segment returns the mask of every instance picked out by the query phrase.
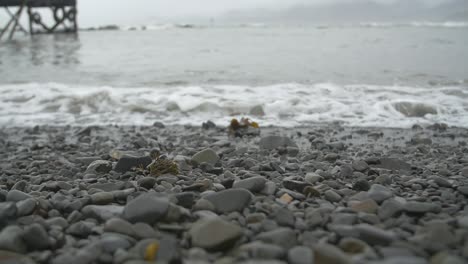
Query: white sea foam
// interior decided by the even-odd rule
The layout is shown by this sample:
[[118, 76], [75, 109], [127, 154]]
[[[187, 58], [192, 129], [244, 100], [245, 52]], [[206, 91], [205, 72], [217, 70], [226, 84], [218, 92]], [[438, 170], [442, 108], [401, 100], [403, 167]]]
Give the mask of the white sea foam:
[[[0, 126], [29, 126], [38, 124], [65, 125], [115, 124], [128, 125], [149, 125], [156, 121], [161, 121], [167, 124], [190, 124], [199, 125], [207, 119], [225, 125], [231, 118], [245, 116], [257, 120], [264, 125], [298, 126], [321, 122], [341, 122], [345, 125], [354, 126], [408, 127], [416, 123], [428, 124], [438, 122], [442, 122], [455, 126], [468, 127], [468, 89], [464, 87], [451, 87], [435, 88], [392, 86], [358, 85], [340, 85], [329, 83], [322, 83], [313, 85], [293, 84], [281, 84], [257, 87], [232, 85], [141, 88], [88, 87], [51, 83], [41, 84], [31, 83], [25, 84], [0, 85]], [[265, 116], [252, 116], [249, 111], [260, 104], [265, 112]]]

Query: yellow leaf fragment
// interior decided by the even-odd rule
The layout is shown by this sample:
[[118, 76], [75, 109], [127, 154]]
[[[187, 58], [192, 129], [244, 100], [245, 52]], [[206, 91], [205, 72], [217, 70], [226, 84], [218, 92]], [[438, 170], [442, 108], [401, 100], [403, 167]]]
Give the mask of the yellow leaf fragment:
[[147, 261], [155, 261], [157, 256], [157, 253], [159, 249], [159, 243], [155, 242], [153, 242], [148, 245], [145, 250], [144, 259]]

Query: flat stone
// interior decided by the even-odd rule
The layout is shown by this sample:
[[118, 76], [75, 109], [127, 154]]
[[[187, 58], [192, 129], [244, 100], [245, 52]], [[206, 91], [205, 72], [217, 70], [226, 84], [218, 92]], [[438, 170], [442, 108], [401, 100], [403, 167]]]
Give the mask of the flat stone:
[[255, 193], [261, 192], [265, 186], [266, 181], [267, 181], [264, 177], [260, 176], [255, 176], [250, 178], [244, 179], [237, 181], [234, 182], [232, 188], [243, 188]]
[[310, 186], [310, 184], [306, 182], [291, 180], [283, 180], [282, 184], [283, 184], [284, 187], [290, 190], [296, 191], [302, 193], [306, 187]]
[[32, 198], [32, 196], [28, 194], [18, 190], [10, 190], [7, 195], [6, 200], [7, 202], [11, 201], [12, 202], [17, 202], [28, 199]]
[[377, 202], [377, 203], [381, 203], [387, 199], [391, 198], [393, 195], [392, 191], [386, 187], [382, 185], [378, 184], [373, 184], [370, 189], [367, 193], [369, 198], [370, 198]]
[[375, 201], [371, 199], [369, 199], [362, 201], [352, 202], [350, 207], [355, 211], [357, 212], [361, 212], [373, 214], [376, 214], [379, 208], [379, 206]]
[[229, 213], [235, 211], [241, 211], [250, 204], [250, 202], [252, 199], [252, 194], [248, 191], [244, 189], [229, 189], [225, 190], [207, 195], [208, 196], [203, 197], [214, 205], [216, 211], [220, 213]]
[[314, 184], [324, 179], [323, 178], [323, 177], [315, 173], [310, 173], [310, 172], [305, 175], [304, 181], [310, 184]]
[[432, 181], [433, 179], [435, 183], [441, 187], [451, 188], [452, 186], [452, 185], [449, 181], [444, 178], [438, 176], [434, 176], [433, 178], [432, 176]]
[[43, 250], [49, 248], [49, 241], [48, 234], [44, 227], [41, 225], [36, 223], [26, 227], [23, 234], [23, 239], [27, 245], [29, 250]]
[[285, 250], [279, 246], [265, 243], [260, 241], [256, 241], [240, 246], [237, 251], [237, 255], [241, 257], [247, 257], [257, 259], [270, 259], [270, 260], [283, 258], [286, 254]]
[[359, 237], [358, 238], [362, 240], [371, 245], [380, 245], [384, 246], [388, 245], [393, 242], [396, 238], [395, 234], [392, 232], [386, 231], [368, 224], [360, 224], [354, 226], [355, 230], [359, 233]]
[[292, 264], [313, 264], [314, 262], [314, 253], [312, 249], [308, 247], [302, 246], [297, 246], [292, 248], [288, 251], [287, 258], [289, 263]]
[[104, 174], [110, 172], [112, 169], [112, 163], [111, 161], [103, 160], [95, 160], [89, 165], [88, 166], [85, 173], [98, 174]]
[[353, 189], [357, 191], [368, 191], [370, 188], [370, 184], [367, 180], [363, 179], [358, 179], [353, 185]]
[[411, 213], [422, 214], [430, 212], [437, 213], [441, 211], [441, 206], [433, 203], [423, 202], [419, 202], [411, 201], [404, 204], [403, 210], [409, 213]]
[[147, 189], [149, 189], [153, 188], [156, 183], [156, 178], [152, 177], [146, 177], [142, 178], [137, 181], [138, 185]]
[[207, 163], [213, 165], [214, 165], [218, 162], [220, 158], [217, 153], [213, 150], [209, 148], [208, 148], [199, 152], [192, 156], [192, 161], [196, 163], [196, 164]]
[[328, 190], [323, 194], [325, 195], [325, 199], [326, 199], [331, 202], [337, 202], [341, 201], [342, 197], [339, 194], [332, 190]]
[[339, 177], [342, 179], [348, 179], [353, 176], [353, 167], [351, 165], [345, 164], [341, 166], [340, 165], [340, 170]]
[[282, 227], [284, 228], [278, 228], [274, 230], [261, 233], [256, 237], [257, 239], [262, 241], [266, 243], [269, 243], [274, 244], [286, 249], [289, 249], [297, 245], [297, 240], [296, 233], [292, 229]]
[[92, 204], [100, 205], [104, 205], [112, 203], [114, 201], [114, 197], [113, 193], [109, 192], [99, 192], [91, 195], [91, 200]]
[[410, 164], [399, 159], [393, 158], [381, 158], [376, 166], [376, 167], [385, 169], [390, 170], [406, 171], [410, 171], [411, 170], [411, 166]]
[[102, 247], [103, 251], [109, 253], [113, 254], [116, 250], [121, 249], [127, 249], [131, 247], [132, 243], [128, 239], [123, 236], [115, 234], [106, 234], [100, 239], [98, 243]]
[[10, 221], [16, 219], [17, 215], [17, 208], [14, 202], [2, 202], [4, 203], [0, 203], [0, 229]]
[[110, 192], [114, 191], [121, 190], [124, 188], [125, 184], [124, 182], [106, 182], [102, 183], [97, 183], [91, 184], [88, 186], [88, 190], [93, 188], [101, 190], [105, 192]]
[[462, 186], [458, 187], [458, 188], [457, 190], [462, 194], [466, 196], [468, 196], [468, 185], [466, 186]]
[[314, 251], [315, 260], [314, 264], [350, 264], [351, 260], [342, 250], [335, 246], [330, 244], [320, 243], [321, 244], [317, 244], [313, 247]]
[[291, 139], [289, 137], [285, 137], [272, 135], [261, 138], [259, 144], [260, 148], [265, 149], [272, 150], [281, 147], [298, 147], [296, 143]]
[[[32, 214], [36, 208], [38, 203], [37, 203], [36, 199], [32, 198], [24, 200], [23, 200], [16, 203], [16, 207], [18, 208], [18, 212], [17, 212], [19, 216], [24, 216]], [[1, 216], [1, 212], [0, 214]]]
[[283, 226], [294, 227], [295, 225], [295, 217], [292, 211], [288, 210], [287, 208], [281, 207], [274, 213], [274, 218], [278, 225]]
[[139, 196], [128, 203], [125, 207], [123, 213], [123, 218], [132, 223], [143, 222], [150, 224], [153, 224], [158, 221], [164, 218], [169, 208], [169, 203], [168, 199], [154, 196], [155, 195], [145, 194]]
[[89, 205], [84, 207], [81, 211], [86, 217], [97, 219], [100, 221], [106, 221], [110, 219], [115, 217], [119, 217], [123, 214], [124, 206], [112, 205]]
[[117, 172], [124, 173], [131, 170], [132, 168], [137, 167], [141, 167], [146, 168], [150, 163], [151, 165], [152, 161], [151, 157], [147, 156], [143, 156], [139, 157], [128, 155], [123, 155], [118, 161], [114, 169]]
[[18, 226], [11, 225], [6, 227], [0, 232], [0, 250], [4, 250], [9, 251], [20, 253], [25, 253], [27, 249], [27, 246], [24, 242], [22, 236], [23, 234], [23, 230]]
[[69, 226], [66, 231], [67, 233], [77, 237], [84, 238], [88, 237], [92, 232], [92, 230], [95, 225], [94, 223], [86, 221], [79, 221]]
[[103, 230], [107, 232], [112, 232], [126, 235], [131, 236], [135, 236], [135, 232], [134, 232], [132, 224], [122, 219], [118, 218], [112, 218], [105, 222], [104, 228]]
[[205, 218], [197, 222], [190, 228], [189, 233], [191, 240], [193, 246], [215, 251], [228, 249], [233, 246], [235, 242], [243, 236], [242, 229], [238, 226], [220, 219], [221, 218]]
[[468, 167], [464, 167], [461, 171], [461, 173], [460, 171], [461, 176], [468, 177]]
[[403, 211], [404, 207], [403, 203], [400, 202], [392, 198], [385, 200], [380, 207], [378, 211], [378, 216], [382, 219], [387, 219], [394, 216], [399, 213]]
[[357, 171], [362, 172], [368, 169], [369, 167], [369, 166], [365, 161], [361, 160], [357, 160], [352, 162], [352, 168]]

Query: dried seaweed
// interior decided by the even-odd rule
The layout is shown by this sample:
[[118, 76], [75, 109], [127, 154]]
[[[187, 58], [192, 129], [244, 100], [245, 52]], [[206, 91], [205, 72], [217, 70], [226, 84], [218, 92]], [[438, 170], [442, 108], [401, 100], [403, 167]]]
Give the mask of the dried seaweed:
[[241, 137], [247, 135], [258, 135], [260, 134], [259, 125], [258, 123], [250, 120], [251, 119], [245, 118], [241, 118], [240, 121], [236, 119], [232, 119], [229, 126], [228, 127], [228, 131], [229, 135], [236, 137]]

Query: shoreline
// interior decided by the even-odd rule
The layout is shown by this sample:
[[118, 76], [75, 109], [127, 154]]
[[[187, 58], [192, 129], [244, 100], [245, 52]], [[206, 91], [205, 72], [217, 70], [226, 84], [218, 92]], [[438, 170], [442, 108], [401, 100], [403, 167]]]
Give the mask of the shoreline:
[[[288, 128], [278, 127], [260, 128], [261, 135], [230, 139], [225, 128], [204, 129], [197, 126], [164, 126], [158, 124], [154, 126], [26, 127], [5, 127], [0, 133], [0, 257], [19, 263], [142, 263], [146, 260], [161, 263], [304, 263], [393, 263], [432, 263], [437, 260], [463, 264], [468, 258], [468, 157], [468, 129], [437, 126], [408, 129], [348, 127], [333, 125]], [[178, 165], [178, 173], [154, 175], [140, 165], [151, 161], [150, 154], [156, 151]]]

